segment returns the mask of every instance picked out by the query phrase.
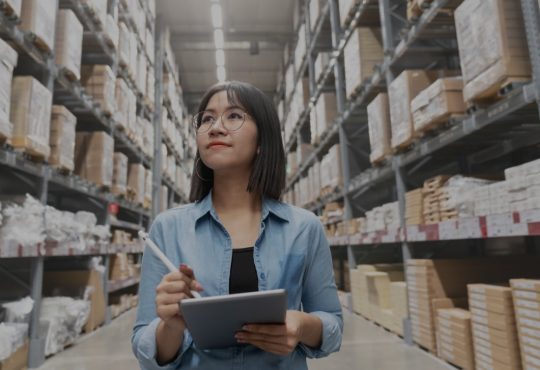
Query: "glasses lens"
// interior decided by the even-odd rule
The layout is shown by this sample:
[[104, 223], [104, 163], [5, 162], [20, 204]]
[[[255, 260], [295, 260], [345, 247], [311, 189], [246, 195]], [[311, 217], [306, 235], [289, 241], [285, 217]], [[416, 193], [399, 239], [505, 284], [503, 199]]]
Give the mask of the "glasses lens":
[[193, 124], [196, 131], [200, 133], [208, 131], [213, 124], [216, 120], [216, 119], [212, 112], [204, 111], [202, 111], [195, 115], [193, 120]]
[[246, 113], [240, 109], [231, 109], [224, 112], [222, 116], [222, 121], [225, 128], [230, 131], [235, 131], [240, 129], [245, 121]]

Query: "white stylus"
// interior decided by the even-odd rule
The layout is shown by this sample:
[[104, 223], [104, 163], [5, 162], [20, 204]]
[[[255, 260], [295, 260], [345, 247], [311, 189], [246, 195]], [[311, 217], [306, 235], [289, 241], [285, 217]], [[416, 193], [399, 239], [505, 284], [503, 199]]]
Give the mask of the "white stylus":
[[[140, 238], [144, 241], [146, 245], [150, 247], [155, 254], [164, 264], [170, 271], [170, 272], [174, 272], [178, 271], [178, 270], [159, 248], [150, 238], [148, 234], [141, 230], [140, 230], [138, 234]], [[201, 298], [200, 294], [195, 291], [191, 291], [192, 296], [195, 298]]]

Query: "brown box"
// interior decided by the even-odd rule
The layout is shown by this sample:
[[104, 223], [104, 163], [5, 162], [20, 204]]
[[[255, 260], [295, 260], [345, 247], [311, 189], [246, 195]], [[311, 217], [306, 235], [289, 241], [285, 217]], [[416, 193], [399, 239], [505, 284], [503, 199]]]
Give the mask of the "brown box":
[[455, 13], [455, 19], [461, 66], [465, 85], [463, 92], [465, 101], [471, 101], [496, 95], [502, 86], [510, 82], [527, 80], [531, 80], [531, 67], [520, 1], [494, 0], [466, 0], [457, 9]]
[[19, 348], [7, 358], [1, 361], [0, 362], [0, 370], [23, 370], [27, 369], [28, 363], [28, 357], [29, 345], [26, 341], [25, 344]]
[[380, 93], [367, 107], [369, 131], [369, 136], [371, 148], [370, 161], [374, 163], [380, 162], [392, 154], [391, 141], [391, 131], [390, 116], [388, 96], [386, 93]]
[[50, 132], [50, 146], [51, 152], [49, 158], [49, 163], [54, 166], [70, 171], [74, 171], [75, 130], [77, 121], [76, 118], [66, 107], [55, 105], [52, 108], [52, 112]]
[[128, 177], [128, 186], [135, 194], [134, 202], [142, 205], [144, 201], [145, 172], [145, 167], [141, 164], [130, 164], [129, 168]]
[[40, 48], [49, 51], [54, 49], [54, 40], [57, 10], [57, 0], [25, 0], [22, 2], [21, 17], [21, 22], [19, 26], [22, 30], [30, 32], [37, 37], [37, 41]]
[[346, 93], [348, 98], [352, 97], [357, 89], [370, 77], [374, 74], [374, 70], [376, 66], [382, 63], [384, 57], [381, 30], [377, 28], [358, 27], [353, 31], [344, 49], [344, 65], [346, 84]]
[[533, 292], [540, 293], [540, 280], [522, 279], [511, 279], [510, 282], [513, 289], [520, 290], [530, 291]]
[[316, 122], [317, 126], [317, 132], [319, 136], [325, 133], [326, 130], [332, 127], [337, 115], [337, 103], [336, 94], [332, 92], [325, 92], [320, 95], [315, 105]]
[[113, 169], [112, 190], [113, 194], [118, 195], [126, 195], [127, 185], [128, 163], [128, 157], [124, 154], [119, 152], [115, 152], [113, 158]]
[[13, 127], [10, 118], [10, 113], [11, 95], [13, 70], [16, 64], [17, 64], [18, 56], [17, 52], [12, 48], [7, 43], [0, 39], [0, 143], [4, 137], [6, 139], [11, 139]]
[[115, 88], [116, 78], [111, 68], [107, 65], [84, 65], [81, 69], [81, 82], [84, 87], [86, 92], [91, 96], [105, 114], [111, 115], [115, 112], [116, 108]]
[[75, 173], [84, 178], [100, 186], [110, 187], [112, 185], [113, 167], [113, 153], [114, 141], [107, 133], [103, 132], [76, 132], [75, 159]]
[[82, 297], [87, 287], [91, 287], [90, 294], [90, 312], [88, 320], [83, 328], [86, 333], [93, 331], [105, 321], [105, 306], [103, 286], [103, 277], [101, 273], [95, 270], [74, 270], [72, 271], [47, 271], [44, 273], [43, 286], [44, 295], [64, 295]]
[[123, 280], [131, 277], [128, 257], [126, 253], [118, 253], [110, 256], [110, 261], [109, 276], [109, 280], [115, 281], [118, 280]]
[[466, 110], [462, 92], [463, 88], [463, 82], [461, 77], [443, 78], [438, 80], [422, 91], [411, 101], [411, 109], [413, 116], [415, 131], [421, 131], [431, 128], [434, 124], [448, 121], [451, 116], [462, 115]]
[[499, 330], [492, 327], [486, 325], [473, 322], [472, 327], [474, 337], [488, 341], [491, 343], [500, 347], [510, 347], [516, 344], [518, 339], [517, 332], [514, 330]]
[[518, 347], [510, 348], [505, 348], [493, 345], [491, 343], [481, 339], [474, 338], [474, 343], [475, 353], [485, 356], [491, 360], [491, 362], [497, 362], [511, 366], [517, 369], [521, 368], [521, 358]]
[[11, 105], [11, 120], [13, 124], [13, 132], [12, 143], [15, 148], [22, 148], [30, 154], [47, 158], [50, 153], [49, 141], [51, 112], [52, 106], [52, 96], [51, 92], [35, 79], [30, 76], [18, 76], [13, 79]]
[[81, 76], [81, 63], [83, 32], [83, 26], [71, 9], [58, 9], [55, 37], [55, 59], [56, 63], [60, 68], [64, 68], [73, 79], [79, 80]]

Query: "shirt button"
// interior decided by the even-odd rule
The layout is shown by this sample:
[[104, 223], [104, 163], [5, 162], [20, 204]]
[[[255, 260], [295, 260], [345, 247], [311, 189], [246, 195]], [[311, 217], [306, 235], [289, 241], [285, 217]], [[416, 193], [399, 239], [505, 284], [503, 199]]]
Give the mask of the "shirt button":
[[265, 279], [265, 274], [263, 273], [261, 273], [260, 276], [261, 279]]

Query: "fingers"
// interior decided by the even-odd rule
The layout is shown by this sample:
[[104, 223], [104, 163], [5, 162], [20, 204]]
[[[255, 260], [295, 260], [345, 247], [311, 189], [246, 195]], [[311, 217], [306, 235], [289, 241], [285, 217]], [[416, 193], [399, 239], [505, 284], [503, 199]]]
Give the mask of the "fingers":
[[262, 342], [274, 344], [282, 344], [287, 341], [287, 337], [283, 336], [274, 336], [263, 334], [259, 334], [244, 332], [240, 332], [235, 335], [236, 339], [240, 342], [246, 342], [250, 343], [255, 342]]
[[249, 324], [242, 327], [243, 331], [250, 333], [264, 334], [270, 336], [283, 336], [287, 335], [287, 329], [286, 325], [282, 324], [277, 325], [267, 324], [260, 325], [254, 324]]
[[290, 349], [286, 346], [279, 344], [275, 344], [262, 341], [253, 341], [249, 342], [240, 342], [250, 344], [259, 348], [267, 352], [283, 356], [289, 355], [292, 351], [291, 349]]
[[179, 315], [179, 307], [177, 303], [172, 304], [166, 304], [158, 305], [156, 310], [158, 315], [161, 319], [166, 320], [171, 318], [177, 315]]

